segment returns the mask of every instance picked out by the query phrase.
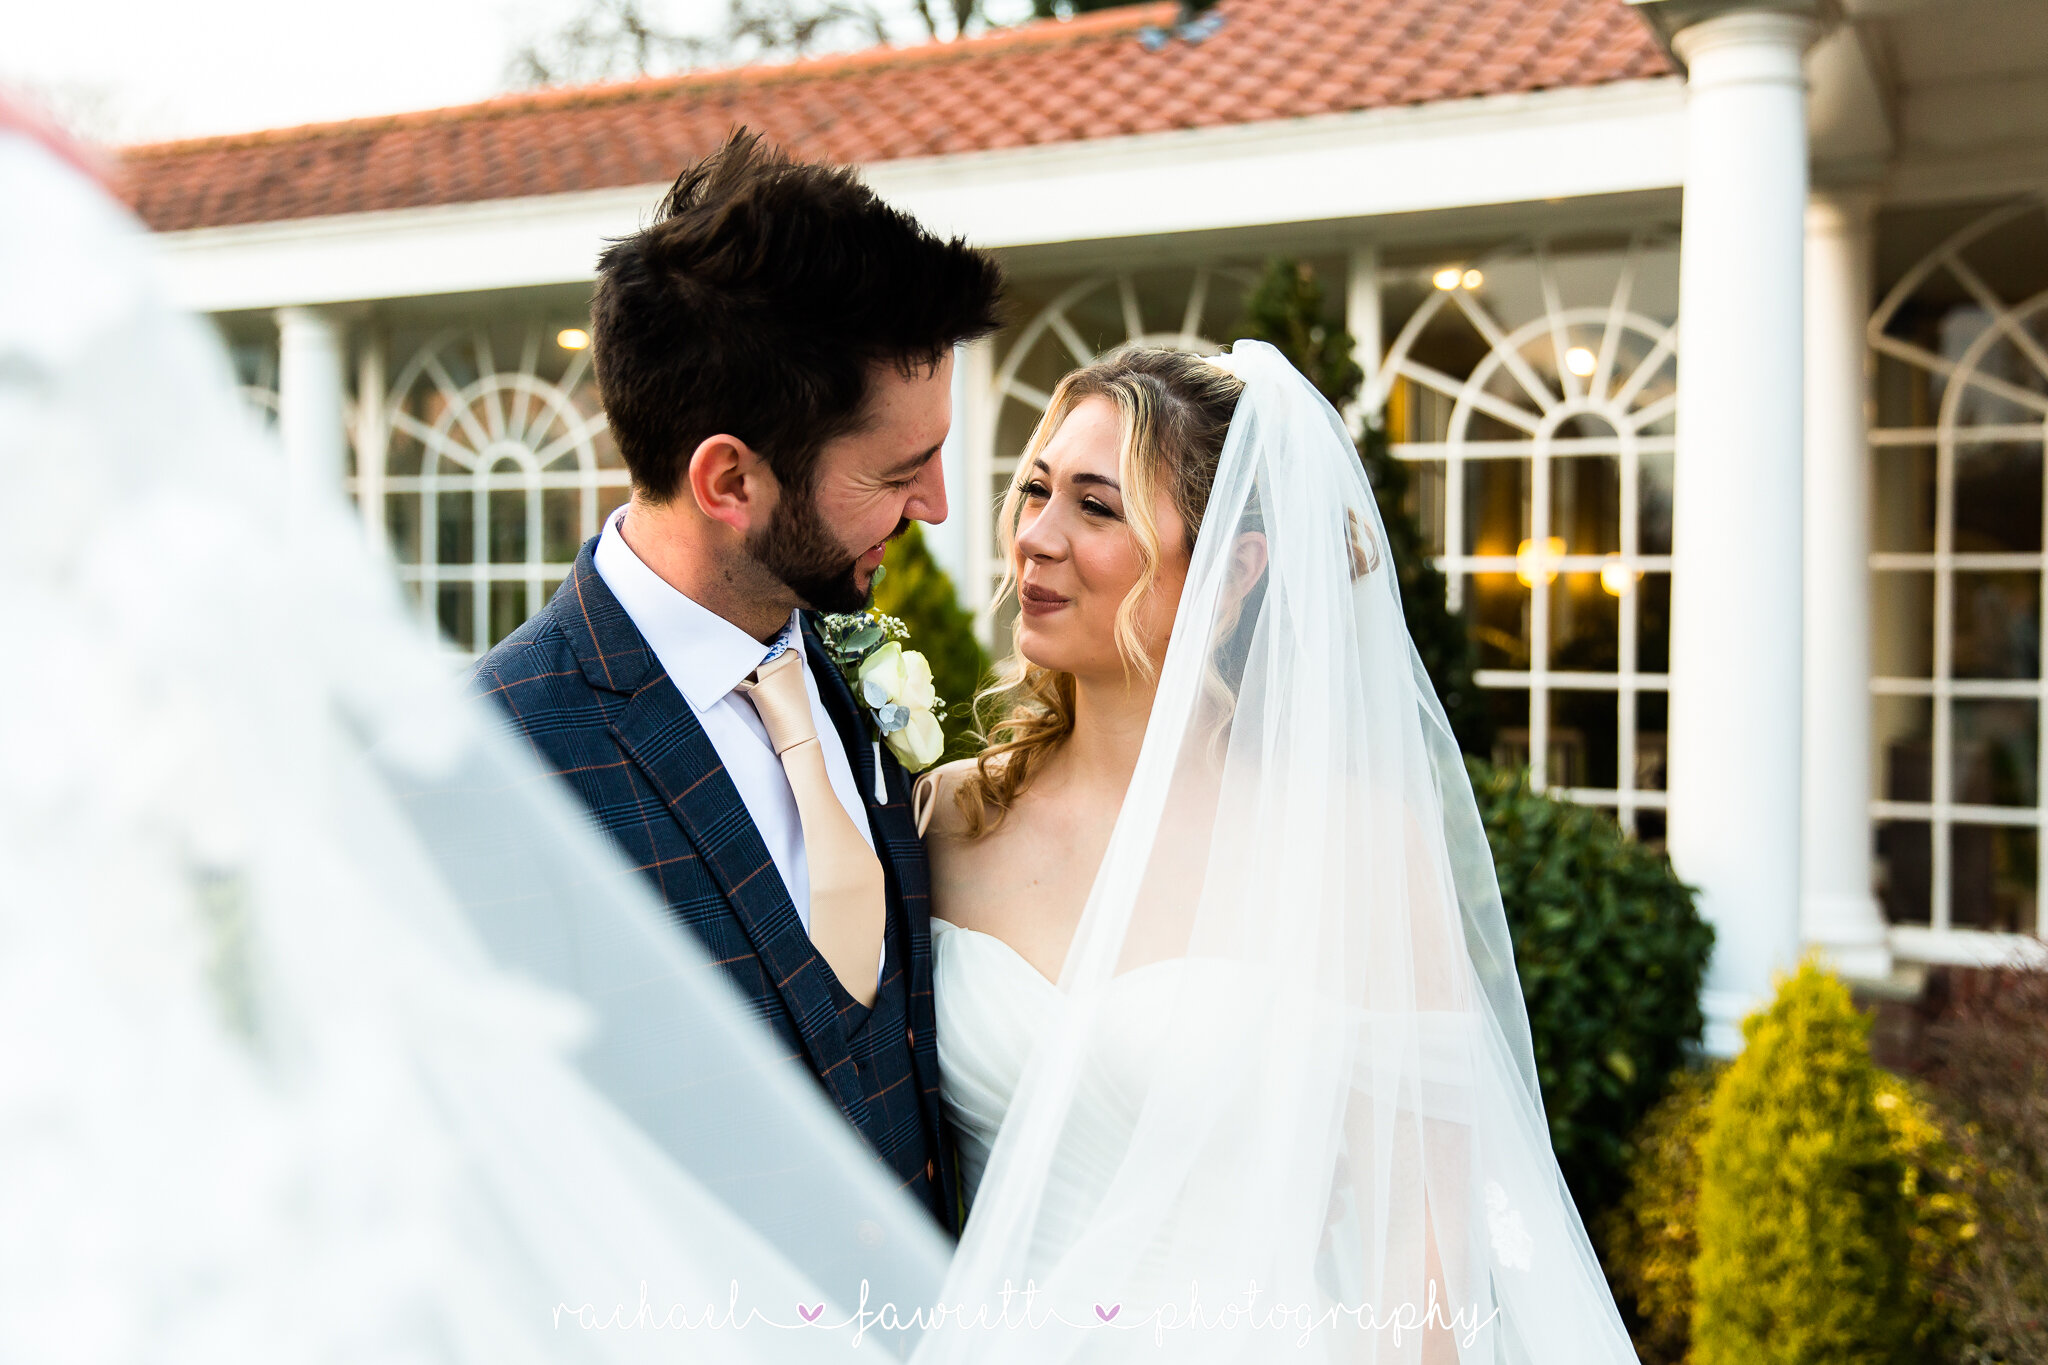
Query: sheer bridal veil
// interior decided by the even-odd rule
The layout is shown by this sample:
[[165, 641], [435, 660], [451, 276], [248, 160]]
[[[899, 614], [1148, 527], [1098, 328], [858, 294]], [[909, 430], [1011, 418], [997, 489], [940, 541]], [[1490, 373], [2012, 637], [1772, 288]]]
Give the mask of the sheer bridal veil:
[[[1135, 774], [1059, 980], [1065, 1008], [1022, 1075], [941, 1299], [951, 1315], [919, 1352], [930, 1360], [1119, 1360], [1156, 1350], [1176, 1360], [1633, 1362], [1635, 1358], [1550, 1148], [1525, 1013], [1491, 858], [1462, 759], [1405, 627], [1376, 502], [1340, 416], [1270, 345], [1243, 341], [1215, 362], [1245, 382], [1202, 525]], [[1105, 1105], [1128, 1134], [1081, 1226], [1053, 1219], [1040, 1195], [1055, 1172], [1097, 1161]], [[1266, 569], [1248, 582], [1235, 549], [1248, 536], [1265, 540]], [[1119, 1003], [1142, 988], [1142, 1014]]]

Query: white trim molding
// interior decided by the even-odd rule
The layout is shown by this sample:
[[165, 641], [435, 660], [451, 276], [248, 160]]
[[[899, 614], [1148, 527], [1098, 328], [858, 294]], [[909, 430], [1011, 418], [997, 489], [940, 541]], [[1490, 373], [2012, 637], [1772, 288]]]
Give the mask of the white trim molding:
[[[876, 190], [938, 231], [994, 249], [1281, 224], [1339, 221], [1378, 215], [1675, 188], [1684, 180], [1684, 86], [1675, 76], [1390, 109], [880, 163], [864, 171]], [[606, 240], [637, 230], [666, 187], [648, 185], [532, 198], [373, 212], [161, 234], [157, 239], [170, 295], [180, 306], [207, 312], [425, 296], [588, 281]]]

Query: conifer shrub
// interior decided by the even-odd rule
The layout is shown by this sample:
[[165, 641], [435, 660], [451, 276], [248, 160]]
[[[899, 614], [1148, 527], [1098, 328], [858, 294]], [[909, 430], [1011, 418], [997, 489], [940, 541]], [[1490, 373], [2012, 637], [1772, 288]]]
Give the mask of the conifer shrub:
[[1869, 1019], [1856, 1010], [1844, 985], [1810, 959], [1781, 983], [1773, 1003], [1743, 1022], [1745, 1046], [1716, 1087], [1703, 1143], [1692, 1330], [1694, 1365], [1881, 1365], [1915, 1358], [1912, 1344], [1926, 1305], [1914, 1302], [1912, 1211], [1905, 1170], [1879, 1100], [1889, 1093], [1868, 1050]]
[[991, 663], [974, 632], [973, 614], [960, 605], [954, 585], [925, 545], [921, 524], [913, 522], [910, 528], [886, 548], [881, 581], [874, 586], [874, 608], [902, 620], [911, 632], [907, 647], [923, 652], [932, 669], [934, 690], [950, 709], [942, 726], [949, 740], [942, 761], [972, 754], [977, 749], [972, 737], [972, 699], [988, 678]]

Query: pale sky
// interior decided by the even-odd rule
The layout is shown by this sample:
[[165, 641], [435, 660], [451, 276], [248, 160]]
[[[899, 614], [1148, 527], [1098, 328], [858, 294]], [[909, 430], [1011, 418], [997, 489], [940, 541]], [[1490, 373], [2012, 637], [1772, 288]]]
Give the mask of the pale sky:
[[[503, 91], [508, 58], [521, 41], [558, 28], [580, 8], [575, 0], [168, 0], [0, 0], [0, 87], [42, 103], [86, 136], [119, 143], [274, 127], [469, 102]], [[644, 0], [644, 10], [672, 30], [710, 33], [720, 26], [727, 0]], [[887, 13], [908, 9], [905, 1], [882, 6]]]

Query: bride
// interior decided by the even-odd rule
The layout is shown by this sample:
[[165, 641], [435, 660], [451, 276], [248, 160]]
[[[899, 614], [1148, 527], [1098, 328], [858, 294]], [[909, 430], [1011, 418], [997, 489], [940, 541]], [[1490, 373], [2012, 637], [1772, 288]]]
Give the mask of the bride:
[[933, 869], [934, 974], [943, 1087], [972, 1211], [941, 1297], [952, 1312], [919, 1353], [936, 1359], [1117, 1359], [1155, 1349], [1176, 1360], [1633, 1361], [1634, 1356], [1551, 1152], [1503, 911], [1468, 776], [1404, 625], [1378, 512], [1342, 419], [1272, 347], [1244, 341], [1223, 357], [1126, 348], [1066, 377], [1025, 450], [999, 519], [1016, 608], [1015, 669], [983, 753], [934, 772], [918, 793]]

